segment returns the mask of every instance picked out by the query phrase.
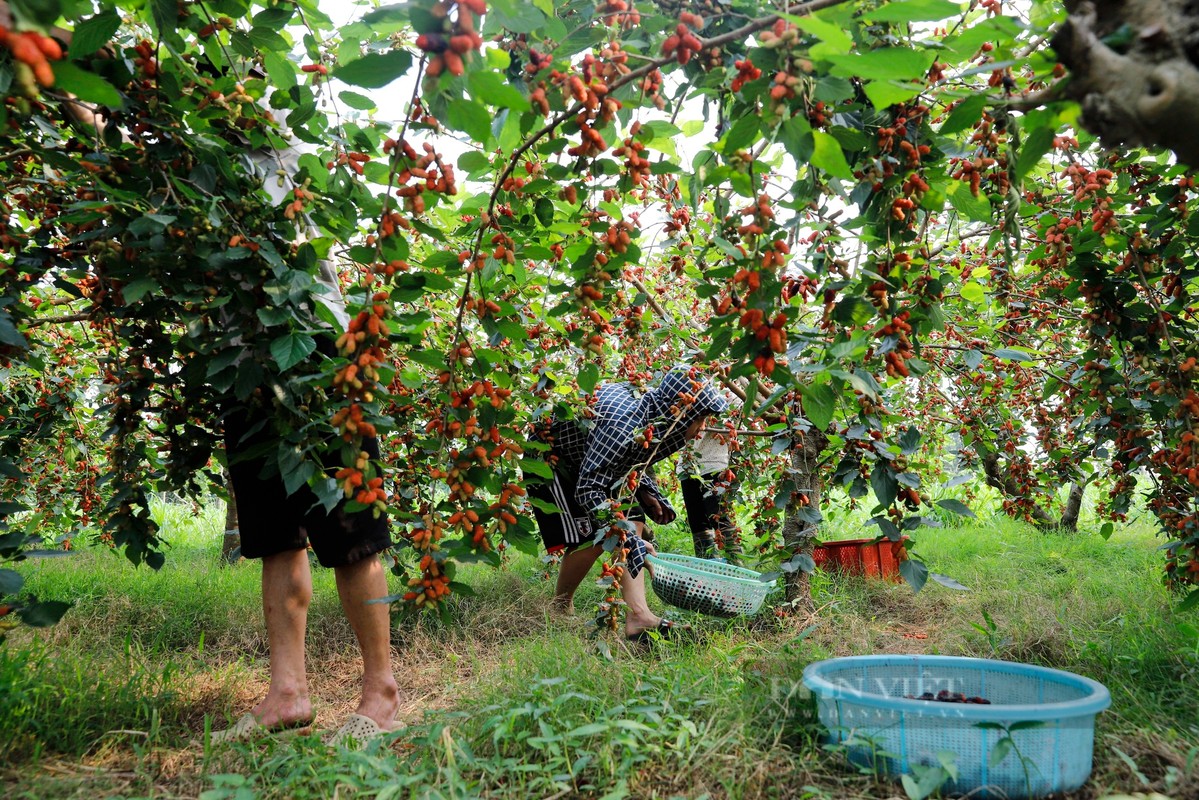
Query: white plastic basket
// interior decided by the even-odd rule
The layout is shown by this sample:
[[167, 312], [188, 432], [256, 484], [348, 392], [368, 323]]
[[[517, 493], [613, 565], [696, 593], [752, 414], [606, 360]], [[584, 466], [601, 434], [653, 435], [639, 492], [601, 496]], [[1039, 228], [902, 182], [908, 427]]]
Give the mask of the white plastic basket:
[[664, 602], [680, 608], [714, 616], [728, 617], [756, 614], [774, 584], [773, 580], [763, 580], [761, 574], [749, 569], [718, 561], [679, 555], [662, 553], [647, 556], [653, 590]]

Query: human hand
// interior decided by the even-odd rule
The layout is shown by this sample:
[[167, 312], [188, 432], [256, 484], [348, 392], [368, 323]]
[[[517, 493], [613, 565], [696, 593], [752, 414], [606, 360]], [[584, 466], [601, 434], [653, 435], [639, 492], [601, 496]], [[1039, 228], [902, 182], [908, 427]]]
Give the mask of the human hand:
[[659, 501], [657, 497], [647, 490], [640, 490], [638, 494], [638, 503], [649, 519], [658, 524], [668, 524], [676, 517], [675, 513]]
[[660, 502], [656, 498], [647, 492], [642, 491], [638, 493], [638, 503], [649, 519], [655, 523], [662, 524], [662, 517], [664, 512]]

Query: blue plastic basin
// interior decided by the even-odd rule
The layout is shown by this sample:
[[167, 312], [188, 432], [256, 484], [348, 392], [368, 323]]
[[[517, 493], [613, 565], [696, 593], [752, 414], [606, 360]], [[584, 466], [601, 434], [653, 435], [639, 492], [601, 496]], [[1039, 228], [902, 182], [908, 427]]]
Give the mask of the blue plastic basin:
[[[968, 793], [973, 797], [1034, 798], [1077, 789], [1085, 783], [1092, 769], [1095, 715], [1111, 704], [1109, 691], [1098, 682], [1069, 672], [1020, 663], [963, 657], [912, 655], [883, 655], [838, 658], [813, 663], [804, 670], [803, 683], [815, 696], [818, 715], [835, 743], [843, 744], [851, 761], [890, 776], [914, 773], [913, 765], [938, 766], [951, 753], [959, 775], [944, 788], [951, 793]], [[989, 699], [990, 704], [949, 703], [909, 698], [942, 691]], [[996, 746], [1005, 737], [1009, 743]]]

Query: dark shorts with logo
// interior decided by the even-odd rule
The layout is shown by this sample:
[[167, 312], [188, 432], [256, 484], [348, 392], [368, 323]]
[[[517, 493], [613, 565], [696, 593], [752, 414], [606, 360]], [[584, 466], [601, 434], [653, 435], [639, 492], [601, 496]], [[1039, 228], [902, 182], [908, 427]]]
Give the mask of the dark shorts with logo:
[[[552, 480], [546, 481], [540, 478], [527, 478], [525, 485], [527, 495], [531, 502], [534, 516], [547, 553], [560, 554], [595, 543], [595, 533], [590, 516], [576, 501], [577, 476], [564, 470], [555, 469]], [[635, 578], [642, 568], [646, 552], [643, 540], [635, 535], [629, 535], [628, 542], [629, 553], [627, 559], [629, 575]], [[640, 507], [635, 506], [626, 513], [626, 519], [637, 522], [645, 522], [645, 516]]]
[[[226, 414], [224, 429], [233, 492], [236, 499], [242, 555], [247, 558], [261, 558], [311, 546], [320, 564], [326, 567], [347, 566], [387, 549], [392, 545], [387, 514], [374, 515], [372, 509], [346, 514], [343, 500], [329, 513], [306, 484], [290, 495], [278, 470], [267, 470], [268, 459], [273, 462], [276, 454], [269, 447], [271, 436], [269, 416], [264, 408], [241, 407]], [[381, 457], [377, 440], [369, 437], [363, 441], [363, 449], [373, 461]], [[332, 473], [339, 466], [325, 465]], [[268, 453], [261, 453], [262, 445], [268, 445]]]

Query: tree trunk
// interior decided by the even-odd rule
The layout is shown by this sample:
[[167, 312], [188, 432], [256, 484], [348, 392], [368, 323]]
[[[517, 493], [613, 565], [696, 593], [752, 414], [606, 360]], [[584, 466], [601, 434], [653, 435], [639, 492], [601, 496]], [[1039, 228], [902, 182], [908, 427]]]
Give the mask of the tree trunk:
[[237, 506], [230, 475], [227, 469], [223, 469], [222, 473], [228, 498], [227, 503], [224, 535], [222, 545], [222, 564], [232, 564], [234, 560], [232, 553], [240, 548], [240, 539]]
[[1060, 520], [1059, 528], [1073, 532], [1077, 532], [1077, 524], [1080, 512], [1085, 488], [1085, 484], [1079, 482], [1071, 483], [1069, 495]]
[[[818, 466], [818, 458], [828, 444], [828, 438], [824, 433], [813, 429], [796, 437], [791, 450], [792, 473], [788, 479], [793, 487], [784, 513], [783, 538], [785, 548], [793, 557], [802, 554], [811, 557], [818, 525], [812, 519], [814, 510], [817, 514], [821, 504], [823, 481]], [[809, 572], [801, 569], [785, 574], [785, 599], [809, 613], [815, 610], [811, 595]]]
[[[1041, 530], [1064, 530], [1075, 532], [1085, 489], [1085, 483], [1076, 482], [1071, 484], [1069, 494], [1060, 518], [1056, 520], [1044, 509], [1036, 505], [1030, 506], [1029, 513], [1032, 524]], [[997, 453], [992, 452], [983, 456], [981, 461], [986, 483], [999, 491], [1007, 498], [1021, 498], [1026, 495], [1011, 478], [1003, 473], [1003, 468]]]
[[1191, 0], [1065, 0], [1069, 16], [1051, 41], [1055, 54], [1072, 71], [1062, 93], [1082, 105], [1082, 125], [1100, 137], [1106, 146], [1127, 145], [1163, 146], [1172, 149], [1180, 160], [1192, 166], [1199, 165], [1199, 55], [1199, 23]]

